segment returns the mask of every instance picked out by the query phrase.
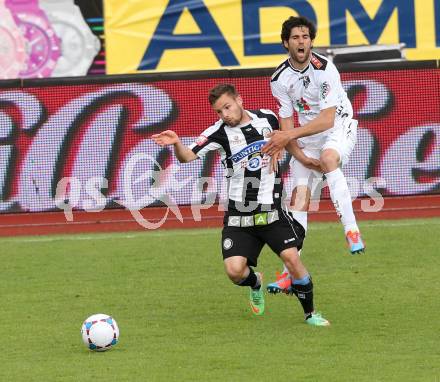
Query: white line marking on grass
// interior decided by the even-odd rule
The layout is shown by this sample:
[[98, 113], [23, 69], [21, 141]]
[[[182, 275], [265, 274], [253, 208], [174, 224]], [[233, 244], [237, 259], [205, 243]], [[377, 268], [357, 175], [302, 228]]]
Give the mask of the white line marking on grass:
[[[380, 220], [382, 221], [360, 221], [359, 225], [365, 227], [393, 227], [416, 226], [423, 226], [440, 225], [440, 221], [436, 218], [428, 221], [416, 220], [394, 221]], [[316, 223], [312, 222], [307, 230], [317, 230], [317, 231], [321, 230], [334, 229], [334, 225], [339, 224], [338, 222], [331, 222], [334, 224], [327, 224], [327, 222], [314, 224]]]
[[147, 237], [192, 236], [197, 236], [211, 234], [219, 235], [219, 229], [212, 229], [212, 232], [204, 228], [202, 233], [201, 231], [196, 229], [196, 230], [181, 231], [169, 230], [143, 232], [127, 234], [118, 233], [116, 232], [112, 234], [105, 234], [97, 233], [87, 236], [75, 234], [59, 236], [28, 237], [19, 237], [21, 236], [5, 238], [0, 238], [0, 242], [37, 243], [63, 241], [77, 241], [100, 240], [125, 239], [132, 239], [142, 237]]
[[[36, 243], [52, 242], [59, 241], [78, 241], [101, 240], [128, 239], [133, 239], [143, 237], [164, 237], [214, 235], [220, 235], [220, 226], [219, 228], [203, 229], [171, 230], [164, 230], [148, 231], [128, 233], [121, 233], [117, 232], [110, 234], [96, 233], [88, 235], [74, 234], [68, 234], [61, 236], [23, 237], [18, 236], [5, 238], [0, 238], [0, 242]], [[440, 225], [440, 219], [430, 219], [428, 220], [418, 220], [390, 221], [386, 220], [376, 221], [363, 221], [360, 223], [361, 227], [393, 227], [416, 226], [421, 226]], [[309, 230], [316, 231], [334, 229], [338, 222], [326, 223], [318, 223], [312, 222], [309, 227]]]

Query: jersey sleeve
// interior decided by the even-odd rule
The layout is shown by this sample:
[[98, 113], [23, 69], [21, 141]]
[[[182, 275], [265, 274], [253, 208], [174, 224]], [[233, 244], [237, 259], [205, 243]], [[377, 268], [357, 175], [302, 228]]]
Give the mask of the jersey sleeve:
[[334, 65], [328, 65], [325, 71], [321, 71], [319, 81], [319, 105], [321, 110], [336, 106], [338, 105], [338, 93], [341, 86], [341, 82], [339, 73]]
[[277, 101], [279, 108], [279, 116], [282, 118], [288, 118], [292, 116], [294, 112], [294, 109], [291, 101], [285, 89], [282, 85], [279, 80], [275, 81], [271, 81], [270, 85], [271, 87], [272, 94]]
[[266, 117], [273, 131], [274, 130], [280, 130], [278, 118], [277, 116], [272, 110], [268, 109], [260, 109], [260, 111], [264, 117]]
[[200, 158], [204, 158], [210, 151], [221, 150], [222, 146], [216, 138], [216, 133], [221, 126], [220, 120], [214, 125], [210, 127], [201, 133], [199, 137], [189, 147], [193, 152], [195, 154]]

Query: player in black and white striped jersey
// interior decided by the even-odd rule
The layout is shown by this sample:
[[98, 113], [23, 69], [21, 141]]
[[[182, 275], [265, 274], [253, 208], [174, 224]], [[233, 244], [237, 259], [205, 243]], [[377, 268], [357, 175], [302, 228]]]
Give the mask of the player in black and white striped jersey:
[[[225, 122], [220, 120], [203, 132], [196, 142], [189, 147], [199, 157], [203, 157], [208, 151], [217, 150], [220, 154], [221, 160], [227, 172], [227, 179], [234, 179], [228, 183], [228, 195], [231, 207], [245, 213], [247, 208], [253, 211], [266, 205], [270, 207], [274, 205], [276, 200], [280, 198], [281, 180], [278, 174], [270, 171], [269, 156], [261, 155], [261, 147], [267, 143], [265, 136], [274, 130], [278, 129], [278, 120], [272, 111], [261, 109], [254, 111], [246, 111], [245, 121], [236, 125], [231, 125], [234, 121]], [[245, 203], [255, 204], [256, 208], [252, 206], [248, 208]]]
[[261, 315], [264, 311], [264, 293], [261, 274], [252, 270], [251, 266], [257, 266], [257, 259], [265, 243], [280, 257], [289, 270], [300, 282], [293, 284], [288, 292], [297, 296], [303, 308], [306, 323], [317, 326], [328, 326], [329, 322], [313, 309], [313, 285], [310, 275], [299, 258], [298, 251], [302, 246], [305, 232], [301, 225], [289, 215], [281, 205], [282, 189], [281, 180], [277, 172], [271, 172], [269, 157], [260, 151], [267, 142], [266, 136], [279, 128], [275, 114], [269, 110], [262, 109], [254, 111], [244, 110], [243, 101], [231, 84], [221, 84], [212, 89], [209, 94], [210, 104], [221, 119], [204, 131], [190, 147], [184, 146], [175, 132], [170, 130], [152, 136], [153, 140], [161, 146], [173, 145], [176, 157], [181, 162], [189, 162], [203, 157], [209, 152], [214, 150], [219, 152], [228, 177], [228, 208], [225, 214], [222, 236], [222, 248], [225, 270], [231, 281], [238, 285], [250, 287], [250, 305], [254, 314]]

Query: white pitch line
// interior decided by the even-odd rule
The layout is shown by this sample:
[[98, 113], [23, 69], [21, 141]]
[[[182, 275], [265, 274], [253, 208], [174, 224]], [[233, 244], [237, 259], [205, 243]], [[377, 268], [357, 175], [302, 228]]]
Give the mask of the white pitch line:
[[116, 233], [112, 234], [103, 234], [97, 233], [93, 235], [84, 236], [76, 234], [61, 236], [50, 236], [26, 238], [18, 237], [0, 238], [0, 242], [8, 242], [31, 243], [45, 242], [64, 241], [78, 241], [120, 239], [132, 239], [142, 237], [166, 237], [171, 235], [174, 236], [196, 236], [210, 234], [218, 234], [218, 230], [213, 229], [213, 233], [205, 229], [201, 234], [201, 232], [191, 231], [189, 228], [187, 232], [177, 232], [173, 230], [169, 231], [151, 232], [146, 231], [137, 233], [127, 234]]
[[[39, 243], [61, 241], [77, 241], [100, 240], [123, 239], [133, 239], [141, 237], [197, 236], [204, 235], [218, 235], [220, 228], [214, 228], [201, 231], [199, 229], [175, 230], [146, 231], [142, 232], [122, 234], [122, 233], [105, 234], [97, 233], [90, 235], [81, 235], [75, 234], [59, 236], [29, 237], [24, 238], [19, 236], [6, 238], [0, 238], [0, 242]], [[377, 221], [361, 222], [360, 225], [366, 227], [392, 227], [419, 226], [440, 225], [440, 220], [430, 219], [426, 221], [420, 220], [408, 221], [406, 220], [401, 222], [397, 221]], [[319, 223], [312, 223], [309, 227], [308, 231], [315, 231], [335, 229], [334, 225], [339, 223], [335, 222], [333, 224]]]
[[[361, 227], [393, 227], [416, 226], [421, 226], [440, 225], [440, 220], [436, 219], [431, 219], [427, 221], [419, 220], [410, 221], [411, 219], [399, 222], [399, 221], [386, 220], [376, 221], [362, 221], [358, 222]], [[313, 230], [318, 230], [333, 229], [334, 227], [330, 225], [312, 225], [310, 229]], [[335, 224], [338, 222], [334, 222]]]

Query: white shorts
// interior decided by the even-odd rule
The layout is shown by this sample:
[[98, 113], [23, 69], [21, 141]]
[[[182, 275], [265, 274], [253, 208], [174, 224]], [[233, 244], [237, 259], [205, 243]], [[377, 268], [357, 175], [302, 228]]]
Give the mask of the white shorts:
[[326, 139], [321, 151], [325, 149], [332, 149], [336, 150], [339, 154], [340, 159], [340, 163], [342, 167], [347, 164], [350, 156], [353, 150], [357, 140], [358, 121], [353, 119], [344, 119], [342, 128], [339, 128], [330, 132]]
[[[323, 149], [333, 149], [338, 152], [340, 159], [340, 163], [342, 167], [347, 163], [356, 143], [357, 133], [358, 121], [353, 119], [348, 119], [341, 128], [331, 131], [327, 137], [321, 149], [312, 149], [305, 147], [301, 147], [305, 155], [315, 159], [319, 159]], [[290, 164], [292, 176], [292, 190], [297, 186], [308, 186], [312, 193], [312, 197], [317, 192], [323, 177], [322, 173], [305, 167], [301, 162], [292, 157]]]
[[[299, 186], [307, 186], [312, 191], [312, 195], [314, 195], [323, 178], [323, 173], [315, 170], [310, 169], [306, 167], [299, 161], [292, 157], [290, 164], [291, 172], [292, 175], [291, 180], [291, 184], [292, 190]], [[318, 159], [320, 158], [320, 150], [314, 149], [310, 149], [302, 148], [305, 155], [311, 158]]]

